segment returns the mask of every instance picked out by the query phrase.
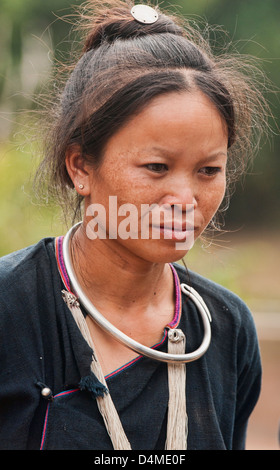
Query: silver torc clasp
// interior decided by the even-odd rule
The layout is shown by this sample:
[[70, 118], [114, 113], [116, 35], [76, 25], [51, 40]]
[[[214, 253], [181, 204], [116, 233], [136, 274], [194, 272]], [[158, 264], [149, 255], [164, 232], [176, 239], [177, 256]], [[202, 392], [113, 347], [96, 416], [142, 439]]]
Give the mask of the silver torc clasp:
[[185, 338], [185, 336], [181, 329], [169, 329], [168, 334], [168, 338], [170, 341], [174, 343], [178, 343], [184, 340]]

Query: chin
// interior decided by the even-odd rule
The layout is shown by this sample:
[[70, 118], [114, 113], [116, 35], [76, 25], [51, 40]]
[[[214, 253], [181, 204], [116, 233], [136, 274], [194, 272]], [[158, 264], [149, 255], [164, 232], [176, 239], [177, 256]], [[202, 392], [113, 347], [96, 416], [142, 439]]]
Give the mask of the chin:
[[149, 247], [149, 249], [141, 250], [141, 252], [138, 252], [138, 256], [147, 261], [151, 263], [169, 263], [176, 262], [182, 259], [188, 253], [189, 249], [183, 248], [185, 249], [179, 249], [174, 246], [163, 246], [159, 243], [158, 245], [153, 247]]

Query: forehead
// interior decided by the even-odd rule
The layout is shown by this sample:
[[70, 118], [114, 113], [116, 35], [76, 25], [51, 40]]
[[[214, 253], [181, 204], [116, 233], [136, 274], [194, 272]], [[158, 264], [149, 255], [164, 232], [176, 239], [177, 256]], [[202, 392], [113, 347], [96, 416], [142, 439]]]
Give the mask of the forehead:
[[137, 115], [133, 117], [112, 137], [108, 143], [107, 149], [113, 146], [115, 149], [130, 148], [131, 151], [136, 150], [139, 145], [142, 148], [161, 148], [163, 152], [168, 152], [182, 151], [188, 147], [201, 149], [201, 151], [211, 152], [216, 150], [216, 147], [227, 146], [227, 128], [226, 123], [213, 103], [201, 92], [195, 91], [193, 92], [169, 93], [155, 98], [140, 111]]

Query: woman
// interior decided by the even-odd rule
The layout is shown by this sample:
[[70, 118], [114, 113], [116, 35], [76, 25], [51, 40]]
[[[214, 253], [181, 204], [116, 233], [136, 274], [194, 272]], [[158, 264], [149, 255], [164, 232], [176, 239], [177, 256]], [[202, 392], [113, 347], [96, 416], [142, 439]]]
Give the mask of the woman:
[[0, 402], [1, 406], [0, 448], [5, 449], [245, 449], [246, 424], [259, 396], [261, 371], [258, 343], [251, 314], [239, 298], [224, 288], [176, 264], [211, 224], [228, 195], [231, 182], [244, 170], [251, 147], [251, 129], [257, 126], [257, 113], [262, 114], [261, 98], [239, 69], [234, 71], [228, 58], [214, 58], [199, 34], [189, 27], [183, 29], [177, 20], [148, 7], [130, 5], [116, 0], [88, 17], [90, 27], [83, 52], [62, 93], [40, 173], [62, 198], [64, 206], [79, 214], [82, 207], [82, 222], [72, 228], [65, 237], [47, 238], [33, 246], [2, 258], [0, 266], [1, 358]]

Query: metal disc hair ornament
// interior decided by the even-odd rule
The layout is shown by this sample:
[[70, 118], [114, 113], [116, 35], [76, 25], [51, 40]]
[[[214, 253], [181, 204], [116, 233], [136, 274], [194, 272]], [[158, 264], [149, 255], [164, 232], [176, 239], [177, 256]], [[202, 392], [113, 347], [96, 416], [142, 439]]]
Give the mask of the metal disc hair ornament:
[[131, 13], [135, 20], [143, 24], [151, 24], [155, 23], [158, 19], [158, 14], [156, 10], [146, 5], [136, 5], [131, 9]]

